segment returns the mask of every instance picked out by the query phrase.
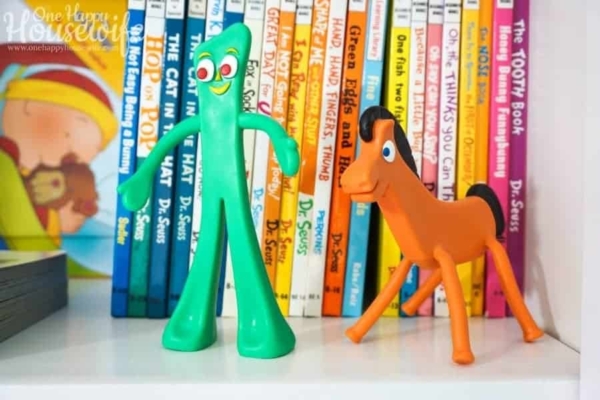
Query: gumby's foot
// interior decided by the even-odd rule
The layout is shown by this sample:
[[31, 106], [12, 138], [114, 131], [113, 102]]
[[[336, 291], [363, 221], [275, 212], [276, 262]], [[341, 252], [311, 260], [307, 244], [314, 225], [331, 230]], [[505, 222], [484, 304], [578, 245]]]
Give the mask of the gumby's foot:
[[239, 354], [244, 357], [264, 359], [268, 359], [280, 357], [288, 354], [294, 349], [296, 341], [295, 336], [285, 319], [281, 317], [271, 324], [267, 324], [263, 321], [247, 320], [239, 325], [237, 342]]
[[165, 329], [162, 340], [163, 346], [167, 349], [185, 352], [190, 352], [202, 350], [212, 345], [217, 340], [216, 321], [214, 318], [211, 322], [205, 323], [201, 323], [197, 320], [187, 318], [176, 318], [174, 314], [169, 321]]

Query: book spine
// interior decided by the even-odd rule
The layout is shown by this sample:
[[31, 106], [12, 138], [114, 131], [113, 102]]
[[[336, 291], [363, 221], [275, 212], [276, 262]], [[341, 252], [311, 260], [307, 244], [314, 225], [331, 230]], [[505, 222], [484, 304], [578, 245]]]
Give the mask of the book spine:
[[[456, 150], [457, 146], [457, 112], [460, 76], [459, 72], [461, 19], [461, 0], [445, 0], [444, 7], [442, 62], [440, 100], [440, 121], [438, 154], [439, 152], [438, 177], [437, 198], [443, 201], [455, 201]], [[443, 285], [439, 285], [435, 291], [434, 316], [449, 317], [449, 311]]]
[[[511, 109], [512, 113], [511, 134], [510, 173], [510, 214], [507, 235], [507, 248], [517, 283], [522, 295], [524, 290], [525, 252], [526, 175], [527, 133], [527, 120], [529, 37], [529, 0], [518, 0], [514, 6], [512, 60]], [[512, 313], [507, 307], [507, 314], [512, 317]]]
[[[167, 316], [167, 295], [168, 291], [169, 261], [171, 237], [170, 228], [172, 224], [173, 185], [174, 151], [170, 151], [161, 163], [160, 171], [156, 174], [154, 182], [154, 195], [152, 222], [152, 235], [148, 295], [148, 318], [163, 318]], [[165, 136], [179, 121], [181, 69], [183, 56], [183, 45], [185, 4], [184, 0], [166, 0], [166, 21], [164, 67], [162, 73], [162, 80], [160, 101], [161, 106], [159, 123], [158, 140]]]
[[[208, 0], [206, 16], [205, 39], [207, 41], [221, 34], [224, 30], [225, 8], [225, 4], [226, 0]], [[227, 251], [228, 251], [227, 238], [227, 228], [223, 226], [222, 247], [222, 252], [220, 261], [219, 280], [217, 295], [217, 316], [222, 315], [225, 306], [224, 301], [224, 290], [226, 275]], [[196, 184], [195, 189], [199, 203], [197, 208], [198, 213], [194, 207], [193, 225], [199, 229], [201, 225], [202, 179], [202, 153], [201, 136], [199, 136], [196, 157], [197, 168], [196, 175]]]
[[[122, 106], [119, 141], [120, 145], [118, 175], [118, 181], [119, 185], [128, 180], [133, 174], [136, 168], [136, 158], [137, 146], [139, 106], [141, 78], [141, 69], [144, 38], [145, 0], [129, 0], [128, 5], [127, 40], [127, 51], [125, 57]], [[120, 197], [118, 198], [116, 209], [115, 238], [113, 260], [112, 288], [111, 301], [111, 316], [116, 317], [127, 317], [130, 262], [131, 256], [133, 213], [126, 209]]]
[[[407, 124], [406, 134], [415, 160], [418, 176], [422, 177], [423, 142], [425, 110], [425, 86], [427, 54], [427, 39], [428, 1], [416, 0], [412, 2], [411, 19], [411, 39], [409, 81], [409, 90]], [[417, 291], [419, 280], [419, 273], [417, 265], [412, 265], [401, 288], [399, 301], [400, 305], [408, 300]], [[400, 316], [407, 317], [405, 313], [400, 309]]]
[[407, 117], [406, 134], [416, 164], [418, 176], [422, 175], [423, 134], [424, 118], [425, 88], [426, 55], [427, 37], [428, 1], [418, 0], [412, 1], [411, 30], [409, 80], [408, 115]]
[[[311, 39], [311, 31], [313, 0], [298, 0], [296, 15], [288, 104], [287, 127], [288, 132], [298, 145], [298, 150], [302, 155], [303, 126], [307, 88], [309, 54]], [[296, 222], [299, 178], [299, 174], [291, 177], [284, 176], [282, 185], [281, 209], [278, 242], [278, 250], [277, 257], [275, 294], [280, 310], [284, 316], [288, 316], [289, 310], [293, 263], [294, 237], [296, 229]]]
[[[387, 31], [389, 4], [387, 0], [373, 0], [370, 4], [368, 15], [368, 24], [364, 58], [365, 65], [363, 70], [361, 96], [359, 116], [368, 108], [381, 103], [382, 86], [385, 54], [385, 39]], [[371, 204], [360, 202], [352, 202], [350, 226], [350, 236], [348, 250], [348, 260], [346, 268], [347, 272], [353, 275], [352, 288], [357, 287], [362, 289], [356, 295], [356, 311], [361, 312], [366, 271], [367, 253], [367, 246], [369, 242], [369, 234], [371, 215]], [[360, 154], [361, 142], [357, 140], [355, 157]], [[398, 316], [399, 303], [396, 299], [396, 316]]]
[[[505, 219], [508, 218], [510, 155], [511, 113], [511, 77], [513, 5], [513, 0], [495, 0], [493, 22], [493, 37], [491, 87], [489, 156], [488, 183], [498, 197]], [[505, 297], [503, 293], [493, 259], [489, 253], [486, 256], [487, 273], [486, 280], [486, 315], [491, 318], [500, 318], [506, 316]], [[499, 240], [506, 249], [506, 225], [504, 230], [501, 234]]]
[[[193, 215], [199, 211], [199, 199], [196, 199], [195, 186], [197, 165], [196, 160], [196, 149], [199, 135], [195, 134], [186, 138], [176, 149], [176, 159], [174, 201], [171, 246], [171, 261], [169, 285], [169, 292], [168, 315], [172, 314], [182, 293], [195, 252], [198, 236], [199, 225], [192, 225]], [[195, 116], [198, 111], [193, 55], [196, 47], [203, 42], [206, 22], [206, 0], [188, 0], [187, 11], [185, 22], [185, 38], [183, 66], [183, 75], [180, 104], [180, 120]]]
[[324, 316], [342, 316], [344, 289], [344, 281], [346, 268], [351, 200], [348, 194], [343, 191], [341, 185], [341, 177], [347, 167], [353, 162], [358, 129], [359, 113], [359, 103], [361, 91], [361, 82], [364, 63], [362, 57], [364, 53], [367, 24], [367, 0], [350, 0], [348, 7], [348, 14], [346, 28], [346, 36], [339, 108], [338, 112], [337, 133], [331, 197], [331, 209], [325, 267], [323, 306], [322, 312]]
[[[219, 279], [217, 315], [229, 316], [233, 316], [237, 315], [237, 310], [233, 272], [233, 264], [231, 256], [231, 251], [227, 241], [227, 228], [224, 226], [223, 256]], [[222, 30], [226, 29], [233, 24], [244, 21], [244, 14], [245, 0], [226, 0], [223, 17]], [[248, 182], [248, 175], [246, 177]]]
[[[460, 61], [460, 80], [458, 122], [458, 134], [456, 192], [456, 199], [465, 199], [467, 191], [475, 182], [476, 164], [475, 166], [476, 126], [477, 88], [476, 81], [478, 50], [478, 40], [479, 0], [464, 0], [463, 4]], [[472, 280], [473, 260], [457, 265], [458, 276], [462, 286], [463, 295], [466, 307], [467, 316], [472, 316]]]
[[[412, 0], [394, 0], [391, 18], [391, 27], [389, 31], [386, 77], [387, 84], [384, 99], [384, 103], [395, 117], [402, 128], [406, 131], [408, 118], [409, 80], [411, 37]], [[391, 275], [390, 271], [396, 268], [401, 258], [401, 250], [383, 214], [379, 213], [378, 218], [377, 279], [377, 289], [379, 293], [387, 283]], [[384, 311], [384, 316], [398, 316], [400, 296], [393, 299]], [[354, 300], [351, 307], [352, 315], [360, 316], [360, 309], [356, 309], [356, 303]], [[353, 287], [352, 291], [356, 292], [362, 303], [362, 287]]]
[[[164, 50], [165, 16], [166, 0], [147, 0], [146, 6], [145, 31], [141, 84], [141, 94], [140, 98], [136, 165], [138, 170], [150, 153], [157, 141], [161, 106], [161, 90]], [[132, 246], [128, 315], [134, 317], [143, 317], [147, 316], [148, 300], [148, 287], [150, 256], [152, 205], [155, 196], [154, 191], [150, 189], [150, 197], [146, 203], [134, 216], [134, 232]]]
[[[245, 0], [244, 18], [243, 23], [250, 29], [252, 40], [252, 44], [247, 65], [243, 99], [244, 108], [244, 112], [253, 113], [257, 113], [259, 84], [264, 27], [265, 15], [265, 0]], [[254, 154], [256, 131], [253, 129], [244, 129], [243, 133], [244, 153], [248, 191], [250, 197], [252, 187], [252, 181], [254, 158]]]
[[[429, 0], [427, 44], [427, 59], [425, 89], [425, 122], [424, 120], [422, 181], [433, 196], [437, 196], [437, 181], [439, 124], [440, 124], [439, 112], [440, 100], [440, 86], [442, 62], [442, 47], [444, 12], [444, 0]], [[433, 296], [431, 296], [422, 303], [417, 312], [418, 316], [433, 316]], [[420, 269], [419, 274], [419, 286], [423, 285], [431, 274], [432, 270]]]
[[[272, 102], [271, 117], [287, 130], [287, 121], [291, 62], [294, 40], [294, 30], [297, 4], [297, 0], [281, 0], [280, 11], [275, 68], [275, 76]], [[273, 143], [269, 141], [267, 157], [267, 170], [265, 190], [265, 204], [261, 250], [267, 271], [271, 271], [271, 284], [276, 294], [276, 283], [278, 247], [278, 240], [280, 220], [282, 184], [282, 172], [274, 150]]]
[[[489, 122], [491, 53], [492, 43], [492, 30], [493, 0], [480, 0], [479, 23], [478, 59], [477, 74], [477, 110], [475, 150], [475, 161], [476, 167], [475, 182], [487, 183], [488, 159]], [[485, 254], [473, 261], [472, 290], [472, 316], [482, 316], [484, 312]]]
[[[262, 34], [262, 19], [264, 15], [264, 0], [250, 0], [246, 2], [242, 0], [226, 0], [223, 21], [223, 30], [235, 23], [247, 20], [247, 24], [251, 32], [254, 44], [257, 40], [254, 33], [260, 38]], [[227, 243], [227, 228], [224, 226], [224, 259], [221, 265], [218, 290], [217, 314], [224, 316], [237, 316], [237, 310], [236, 297], [231, 250]], [[261, 42], [256, 46], [252, 46], [252, 52], [249, 57], [244, 92], [244, 106], [245, 112], [256, 112], [258, 78], [256, 76], [258, 69], [257, 65], [260, 61]], [[254, 130], [244, 130], [244, 154], [246, 166], [246, 179], [249, 191], [251, 180], [248, 171], [248, 154], [253, 155], [253, 140], [248, 144], [247, 132], [251, 132], [253, 139]], [[249, 12], [249, 17], [245, 14]]]
[[[273, 97], [275, 89], [275, 80], [281, 4], [281, 0], [266, 0], [265, 7], [265, 20], [261, 61], [260, 80], [258, 104], [258, 113], [268, 116], [272, 115]], [[257, 130], [255, 142], [251, 202], [252, 216], [259, 245], [263, 243], [263, 228], [265, 221], [265, 212], [267, 173], [269, 159], [268, 155], [270, 139], [265, 132]], [[272, 267], [266, 269], [270, 283], [274, 288], [275, 271]], [[261, 252], [263, 258], [266, 256]]]
[[322, 316], [323, 295], [327, 238], [328, 234], [332, 187], [333, 167], [335, 152], [340, 93], [340, 88], [342, 77], [345, 35], [347, 18], [348, 0], [335, 1], [335, 7], [330, 8], [328, 20], [327, 49], [326, 54], [323, 81], [323, 94], [321, 100], [321, 109], [318, 135], [317, 160], [314, 193], [313, 217], [312, 222], [313, 227], [310, 240], [308, 267], [307, 298], [304, 315], [314, 317]]
[[223, 29], [226, 29], [230, 26], [236, 23], [240, 23], [244, 21], [244, 16], [245, 4], [246, 0], [225, 0], [225, 6], [223, 20]]
[[304, 130], [302, 148], [299, 187], [294, 245], [292, 280], [289, 316], [303, 316], [307, 294], [308, 274], [308, 257], [311, 244], [313, 207], [316, 173], [318, 137], [324, 72], [323, 68], [327, 44], [328, 20], [330, 0], [315, 0], [312, 18], [312, 35], [309, 61], [307, 90], [305, 108]]
[[[221, 263], [221, 267], [219, 279], [218, 294], [218, 315], [229, 316], [236, 316], [237, 310], [233, 274], [233, 265], [231, 255], [231, 250], [228, 245], [227, 236], [227, 227], [224, 227], [223, 258]], [[244, 18], [244, 14], [245, 0], [225, 0], [222, 28], [223, 31], [233, 24], [243, 22]]]

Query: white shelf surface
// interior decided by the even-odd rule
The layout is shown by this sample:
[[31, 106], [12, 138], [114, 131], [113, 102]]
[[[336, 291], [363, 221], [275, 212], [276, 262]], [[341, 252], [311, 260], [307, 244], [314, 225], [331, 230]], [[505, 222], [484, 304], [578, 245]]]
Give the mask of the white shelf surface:
[[426, 399], [519, 399], [536, 398], [568, 400], [578, 398], [580, 354], [547, 335], [533, 345], [524, 343], [515, 319], [470, 319], [471, 344], [477, 360], [470, 367], [452, 364], [449, 320], [438, 318], [382, 318], [358, 346], [345, 338], [344, 331], [354, 320], [337, 318], [289, 319], [297, 338], [297, 348], [288, 356], [272, 360], [256, 360], [239, 357], [236, 347], [236, 319], [218, 319], [219, 339], [213, 346], [200, 352], [184, 353], [166, 350], [161, 347], [161, 335], [167, 320], [131, 319], [112, 319], [109, 314], [110, 281], [75, 281], [70, 282], [70, 302], [67, 307], [17, 335], [0, 344], [0, 399], [23, 398], [24, 394], [46, 399], [106, 399], [125, 398], [164, 399], [176, 396], [199, 399], [231, 398], [262, 399], [372, 398], [377, 400], [405, 398]]

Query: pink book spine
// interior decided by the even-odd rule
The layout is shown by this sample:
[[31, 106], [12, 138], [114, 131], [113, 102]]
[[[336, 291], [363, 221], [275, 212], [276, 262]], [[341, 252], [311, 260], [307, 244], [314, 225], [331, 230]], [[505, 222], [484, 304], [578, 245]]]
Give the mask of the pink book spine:
[[[525, 225], [526, 191], [527, 117], [528, 83], [529, 33], [529, 8], [530, 0], [517, 0], [514, 7], [512, 61], [512, 76], [511, 99], [512, 118], [510, 168], [510, 215], [507, 236], [507, 245], [508, 253], [519, 288], [522, 294], [524, 289], [525, 257]], [[507, 307], [508, 316], [513, 316], [508, 307]]]
[[[425, 109], [422, 174], [422, 180], [424, 184], [433, 195], [437, 196], [438, 146], [440, 86], [442, 53], [443, 17], [443, 0], [430, 1], [427, 34], [427, 45], [425, 91]], [[433, 296], [429, 296], [419, 308], [417, 314], [421, 316], [433, 316]], [[419, 285], [423, 285], [431, 274], [431, 270], [420, 269], [419, 274]]]
[[[513, 30], [513, 0], [495, 0], [493, 20], [493, 35], [490, 116], [489, 160], [488, 183], [497, 195], [501, 205], [505, 220], [508, 220], [510, 155], [511, 111], [511, 70]], [[489, 251], [487, 252], [486, 295], [486, 317], [491, 318], [501, 318], [506, 316], [506, 303], [494, 262]], [[500, 237], [502, 244], [506, 250], [506, 226]]]

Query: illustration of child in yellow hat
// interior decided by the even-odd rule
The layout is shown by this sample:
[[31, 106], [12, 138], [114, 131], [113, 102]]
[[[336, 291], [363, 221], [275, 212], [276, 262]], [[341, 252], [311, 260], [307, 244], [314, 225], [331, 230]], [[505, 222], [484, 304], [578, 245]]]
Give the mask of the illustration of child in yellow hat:
[[12, 52], [5, 46], [0, 46], [0, 169], [4, 178], [0, 181], [0, 239], [4, 239], [6, 248], [30, 247], [23, 238], [38, 237], [37, 247], [44, 235], [58, 247], [61, 243], [61, 235], [78, 232], [87, 219], [98, 213], [98, 196], [94, 174], [88, 166], [106, 147], [117, 134], [118, 122], [108, 94], [81, 61], [72, 52]]

